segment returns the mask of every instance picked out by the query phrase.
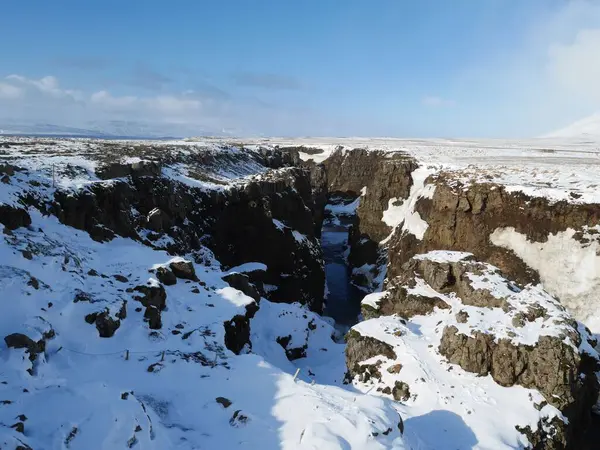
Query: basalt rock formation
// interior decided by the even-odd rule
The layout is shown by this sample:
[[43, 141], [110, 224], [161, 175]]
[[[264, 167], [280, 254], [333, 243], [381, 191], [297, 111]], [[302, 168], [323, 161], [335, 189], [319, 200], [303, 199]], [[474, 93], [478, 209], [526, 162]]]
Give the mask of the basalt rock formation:
[[[116, 235], [138, 240], [156, 248], [164, 248], [174, 255], [197, 251], [205, 247], [211, 250], [222, 264], [231, 267], [248, 262], [262, 262], [268, 266], [265, 282], [279, 287], [268, 294], [270, 299], [283, 302], [300, 301], [307, 304], [315, 311], [322, 311], [324, 273], [314, 221], [319, 208], [315, 208], [308, 170], [290, 167], [272, 170], [222, 190], [207, 190], [182, 183], [156, 173], [141, 172], [136, 177], [125, 171], [126, 178], [115, 179], [108, 183], [98, 183], [81, 192], [57, 191], [49, 210], [63, 223], [86, 231], [97, 241], [112, 240]], [[274, 156], [264, 155], [268, 164], [276, 166], [294, 160], [293, 155], [279, 152]], [[102, 176], [114, 175], [113, 165]]]
[[549, 235], [564, 231], [568, 229], [580, 230], [585, 226], [592, 226], [600, 224], [600, 204], [577, 204], [564, 201], [551, 203], [547, 198], [531, 197], [520, 192], [507, 192], [505, 188], [496, 184], [476, 184], [465, 186], [458, 182], [450, 182], [450, 174], [441, 174], [427, 181], [435, 184], [435, 191], [432, 199], [420, 199], [416, 205], [416, 210], [429, 226], [420, 242], [399, 227], [390, 241], [389, 252], [389, 270], [392, 277], [401, 272], [402, 265], [416, 254], [438, 249], [472, 252], [478, 259], [484, 260], [498, 267], [511, 278], [521, 283], [539, 283], [539, 275], [535, 270], [525, 264], [514, 252], [494, 245], [489, 238], [495, 230], [510, 227], [514, 228], [516, 232], [524, 234], [530, 242], [546, 242]]
[[[372, 318], [363, 327], [348, 333], [347, 362], [352, 377], [359, 375], [359, 382], [376, 381], [380, 392], [394, 395], [394, 388], [400, 383], [409, 389], [416, 381], [403, 375], [416, 362], [405, 352], [393, 352], [395, 340], [410, 348], [413, 331], [412, 323], [419, 324], [419, 334], [427, 335], [430, 342], [440, 341], [437, 349], [430, 349], [466, 371], [483, 377], [489, 374], [498, 385], [506, 387], [517, 385], [535, 389], [544, 395], [544, 402], [558, 409], [569, 421], [554, 421], [551, 427], [545, 420], [537, 430], [529, 429], [531, 443], [544, 442], [552, 449], [580, 448], [584, 431], [590, 424], [592, 408], [596, 402], [600, 387], [595, 373], [600, 367], [598, 353], [593, 349], [597, 343], [588, 330], [576, 322], [559, 302], [541, 289], [529, 285], [524, 287], [503, 277], [498, 269], [488, 264], [477, 261], [472, 254], [440, 251], [415, 256], [404, 265], [402, 274], [387, 280], [385, 295], [372, 294], [373, 300], [363, 305], [365, 315]], [[398, 322], [399, 328], [376, 337], [360, 330], [369, 330], [368, 323], [387, 317], [396, 314], [408, 320]], [[425, 328], [422, 316], [432, 316], [428, 322], [437, 323], [434, 330]], [[381, 354], [379, 363], [371, 360]], [[408, 400], [408, 394], [401, 399]]]

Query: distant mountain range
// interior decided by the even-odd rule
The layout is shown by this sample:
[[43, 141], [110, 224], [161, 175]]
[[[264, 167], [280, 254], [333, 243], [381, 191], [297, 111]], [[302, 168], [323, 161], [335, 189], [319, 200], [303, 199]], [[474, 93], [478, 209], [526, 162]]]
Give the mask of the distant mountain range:
[[120, 121], [92, 122], [80, 127], [65, 126], [48, 123], [22, 123], [17, 121], [0, 119], [0, 135], [46, 136], [67, 137], [88, 137], [112, 139], [121, 138], [140, 138], [155, 139], [178, 138], [193, 135], [200, 135], [223, 136], [229, 134], [221, 130], [209, 130], [193, 128], [186, 126], [179, 127], [170, 125], [168, 127], [161, 124], [153, 124], [131, 121]]

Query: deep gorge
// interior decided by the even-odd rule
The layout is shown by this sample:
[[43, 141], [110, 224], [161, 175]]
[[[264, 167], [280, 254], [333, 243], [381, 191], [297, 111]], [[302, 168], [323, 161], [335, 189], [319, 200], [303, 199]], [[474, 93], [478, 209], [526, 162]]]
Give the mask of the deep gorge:
[[[104, 144], [86, 154], [95, 173], [68, 164], [57, 169], [58, 189], [45, 177], [56, 168], [22, 167], [16, 156], [0, 166], [5, 186], [15, 200], [0, 206], [0, 221], [4, 228], [2, 272], [14, 297], [27, 299], [15, 304], [18, 320], [5, 320], [10, 356], [23, 352], [27, 380], [68, 367], [61, 377], [84, 370], [87, 364], [64, 357], [69, 350], [100, 355], [124, 348], [154, 352], [159, 356], [129, 358], [114, 371], [110, 361], [94, 363], [106, 379], [126, 373], [135, 381], [139, 376], [154, 389], [140, 396], [142, 402], [161, 386], [163, 374], [188, 372], [195, 381], [190, 390], [211, 382], [210, 388], [195, 392], [206, 405], [223, 406], [232, 399], [242, 405], [226, 418], [231, 427], [260, 426], [273, 414], [267, 401], [244, 402], [250, 392], [236, 393], [223, 381], [241, 374], [237, 384], [244, 386], [248, 370], [256, 383], [278, 376], [293, 389], [308, 389], [297, 398], [321, 398], [335, 388], [331, 402], [376, 402], [386, 421], [384, 426], [356, 409], [366, 425], [368, 439], [390, 448], [402, 431], [396, 417], [406, 418], [406, 427], [427, 441], [432, 420], [451, 425], [453, 444], [462, 449], [475, 446], [473, 417], [482, 417], [515, 446], [527, 441], [533, 450], [584, 448], [583, 434], [592, 430], [590, 410], [598, 391], [594, 336], [566, 311], [582, 313], [571, 297], [564, 297], [564, 306], [537, 285], [549, 277], [548, 266], [513, 245], [524, 236], [540, 255], [559, 238], [593, 263], [600, 232], [600, 206], [587, 204], [553, 203], [485, 182], [462, 186], [448, 173], [431, 169], [404, 152], [338, 149], [320, 164], [299, 160], [305, 148], [202, 148], [147, 146], [122, 147]], [[26, 318], [39, 322], [35, 328], [12, 329]], [[18, 380], [10, 392], [17, 398], [27, 388]], [[9, 414], [34, 414], [16, 402]], [[593, 305], [594, 289], [588, 286], [581, 295]], [[507, 427], [501, 416], [524, 413]], [[179, 429], [192, 429], [194, 424], [177, 417]], [[35, 431], [37, 422], [33, 419], [22, 426]], [[474, 397], [467, 411], [461, 399]], [[486, 391], [495, 404], [477, 394]], [[14, 366], [21, 380], [23, 366]], [[72, 186], [74, 176], [84, 187]], [[297, 382], [289, 380], [301, 368]], [[136, 162], [123, 161], [123, 152]], [[221, 408], [210, 413], [217, 420]], [[345, 333], [345, 344], [336, 338]]]

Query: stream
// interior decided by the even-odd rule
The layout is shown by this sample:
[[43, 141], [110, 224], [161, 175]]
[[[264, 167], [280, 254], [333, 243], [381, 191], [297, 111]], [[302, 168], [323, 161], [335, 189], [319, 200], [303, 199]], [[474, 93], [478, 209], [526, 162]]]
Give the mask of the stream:
[[362, 299], [366, 294], [351, 283], [351, 272], [346, 259], [348, 248], [348, 232], [354, 218], [357, 202], [350, 199], [333, 198], [326, 208], [326, 218], [323, 225], [321, 243], [325, 265], [325, 271], [328, 294], [327, 292], [325, 314], [334, 319], [338, 327], [348, 329], [357, 323], [360, 312], [360, 304]]

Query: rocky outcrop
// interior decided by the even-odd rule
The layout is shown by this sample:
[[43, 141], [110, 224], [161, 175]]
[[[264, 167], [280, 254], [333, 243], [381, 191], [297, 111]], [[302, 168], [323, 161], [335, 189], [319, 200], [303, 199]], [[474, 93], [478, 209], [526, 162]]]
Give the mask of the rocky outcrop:
[[101, 179], [112, 179], [130, 176], [134, 177], [151, 176], [161, 176], [161, 168], [160, 163], [153, 161], [142, 161], [144, 160], [132, 163], [110, 163], [106, 165], [103, 165], [96, 169], [96, 175]]
[[[114, 180], [109, 183], [95, 183], [85, 190], [76, 192], [58, 190], [50, 209], [63, 223], [88, 232], [93, 239], [100, 241], [110, 240], [117, 235], [141, 241], [153, 247], [164, 248], [173, 254], [188, 254], [207, 246], [224, 265], [232, 267], [248, 262], [262, 262], [268, 266], [264, 282], [279, 287], [269, 292], [270, 300], [286, 302], [299, 301], [308, 305], [315, 311], [321, 311], [324, 286], [324, 270], [313, 217], [315, 209], [309, 171], [298, 168], [280, 168], [223, 189], [208, 190], [192, 187], [167, 177], [145, 176]], [[281, 153], [282, 161], [294, 157]], [[281, 162], [271, 161], [275, 166]]]
[[[104, 338], [108, 338], [113, 337], [116, 331], [121, 325], [120, 318], [113, 317], [108, 309], [104, 309], [106, 310], [96, 313], [92, 313], [85, 316], [85, 321], [90, 324], [95, 324], [98, 331], [100, 337]], [[124, 318], [123, 314], [119, 315]]]
[[0, 221], [7, 229], [12, 230], [22, 227], [28, 227], [31, 223], [31, 218], [28, 213], [24, 208], [18, 207], [13, 206], [5, 204], [0, 204]]
[[251, 285], [250, 279], [247, 275], [240, 273], [232, 273], [223, 277], [224, 282], [225, 281], [232, 287], [239, 290], [248, 296], [252, 298], [257, 302], [260, 300], [260, 295], [255, 286]]
[[355, 196], [361, 196], [355, 220], [349, 231], [349, 240], [350, 252], [348, 258], [351, 268], [364, 268], [352, 274], [353, 283], [368, 290], [373, 288], [370, 281], [378, 276], [386, 262], [386, 256], [378, 243], [390, 234], [392, 228], [382, 221], [384, 211], [388, 209], [390, 201], [401, 201], [408, 197], [413, 183], [411, 174], [417, 167], [416, 161], [402, 152], [369, 151], [362, 149], [348, 150], [339, 149], [323, 162], [327, 175], [329, 193]]
[[14, 333], [5, 337], [4, 340], [8, 348], [22, 349], [26, 349], [29, 355], [29, 360], [34, 361], [37, 357], [37, 355], [45, 351], [45, 342], [43, 339], [36, 342], [27, 336], [21, 333]]
[[250, 339], [250, 321], [254, 316], [258, 310], [258, 306], [255, 302], [246, 306], [246, 311], [244, 315], [239, 314], [235, 316], [230, 320], [224, 323], [225, 335], [224, 341], [227, 348], [236, 354], [240, 354], [245, 349], [250, 350], [252, 346]]
[[325, 207], [328, 202], [328, 190], [327, 171], [324, 164], [316, 164], [310, 161], [304, 165], [310, 169], [310, 177], [312, 192], [312, 201], [313, 205], [312, 210], [315, 227], [315, 235], [320, 238], [321, 235], [321, 231], [325, 217]]
[[198, 281], [195, 271], [193, 263], [182, 258], [178, 258], [169, 263], [169, 268], [176, 278], [193, 281]]
[[[532, 444], [543, 442], [549, 446], [537, 448], [579, 448], [581, 437], [590, 422], [591, 408], [595, 405], [600, 388], [595, 372], [600, 368], [597, 353], [594, 349], [596, 343], [589, 331], [575, 321], [558, 301], [538, 287], [520, 285], [505, 278], [498, 268], [477, 260], [472, 254], [448, 251], [435, 251], [413, 257], [402, 266], [401, 273], [386, 282], [386, 292], [372, 295], [363, 300], [363, 311], [368, 317], [385, 319], [386, 329], [394, 322], [386, 318], [395, 314], [411, 321], [423, 316], [432, 316], [435, 329], [421, 331], [432, 335], [427, 340], [439, 339], [439, 354], [466, 371], [483, 377], [490, 375], [498, 385], [508, 387], [517, 385], [536, 390], [544, 396], [545, 402], [561, 411], [569, 422], [555, 421], [549, 427], [544, 420], [538, 430], [522, 429], [533, 436], [529, 439]], [[347, 357], [348, 368], [361, 367], [360, 359]], [[394, 339], [402, 340], [406, 331], [398, 330], [393, 333]], [[375, 338], [361, 335], [353, 340], [358, 342]], [[379, 340], [377, 344], [370, 343], [370, 347], [390, 345]], [[408, 397], [407, 386], [402, 386], [402, 398]], [[396, 371], [390, 366], [386, 372], [403, 374], [402, 369]], [[362, 362], [372, 356], [372, 352], [361, 356]], [[411, 362], [400, 357], [401, 364]], [[399, 320], [400, 327], [407, 322]], [[352, 374], [361, 373], [355, 369]]]
[[156, 276], [159, 281], [166, 286], [176, 285], [177, 281], [177, 277], [169, 268], [163, 267], [158, 267], [156, 270]]
[[378, 242], [385, 238], [392, 230], [381, 219], [391, 199], [401, 200], [408, 197], [413, 182], [411, 174], [417, 167], [416, 161], [402, 152], [383, 152], [355, 149], [347, 152], [340, 150], [336, 151], [323, 163], [326, 169], [330, 192], [341, 192], [357, 196], [363, 194], [357, 211], [358, 221], [356, 235]]
[[360, 363], [376, 356], [383, 356], [389, 359], [396, 359], [397, 356], [393, 350], [392, 346], [372, 337], [362, 335], [354, 330], [350, 330], [346, 336], [346, 348], [345, 352], [346, 358], [346, 364], [351, 376], [362, 373], [363, 371]]
[[600, 205], [590, 204], [577, 204], [564, 201], [552, 203], [546, 198], [531, 197], [519, 192], [507, 192], [503, 186], [483, 183], [466, 186], [453, 179], [451, 175], [443, 173], [427, 182], [435, 183], [436, 187], [432, 199], [420, 199], [416, 205], [416, 210], [427, 223], [428, 227], [421, 242], [399, 228], [390, 241], [389, 254], [389, 271], [391, 277], [401, 273], [403, 264], [416, 254], [439, 249], [471, 252], [480, 260], [486, 261], [498, 267], [510, 278], [522, 284], [539, 282], [539, 274], [528, 266], [512, 251], [493, 245], [489, 237], [499, 228], [510, 227], [523, 234], [532, 242], [545, 242], [549, 235], [568, 229], [580, 230], [585, 226], [600, 224]]

